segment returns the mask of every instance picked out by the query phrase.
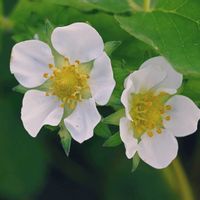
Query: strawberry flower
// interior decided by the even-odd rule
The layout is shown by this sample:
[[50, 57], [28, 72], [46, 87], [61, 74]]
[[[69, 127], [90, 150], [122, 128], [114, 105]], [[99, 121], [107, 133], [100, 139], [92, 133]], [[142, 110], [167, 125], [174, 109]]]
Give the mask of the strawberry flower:
[[187, 97], [180, 95], [175, 95], [182, 82], [182, 75], [174, 70], [170, 64], [162, 56], [152, 58], [143, 63], [139, 69], [128, 76], [128, 77], [125, 81], [125, 89], [122, 94], [121, 99], [122, 102], [125, 107], [126, 116], [120, 119], [120, 135], [126, 149], [126, 156], [130, 159], [137, 153], [142, 160], [155, 168], [163, 168], [168, 166], [177, 155], [178, 148], [178, 144], [175, 137], [180, 137], [189, 135], [196, 131], [198, 122], [200, 118], [200, 111], [196, 105]]
[[25, 93], [21, 112], [21, 117], [24, 127], [31, 136], [36, 137], [42, 126], [47, 125], [57, 126], [63, 121], [65, 126], [71, 134], [72, 138], [80, 143], [92, 137], [94, 128], [99, 122], [101, 117], [96, 107], [96, 103], [99, 105], [105, 105], [108, 101], [111, 95], [115, 85], [110, 59], [104, 51], [104, 44], [102, 39], [96, 30], [86, 23], [74, 23], [64, 27], [59, 27], [54, 29], [51, 36], [52, 49], [44, 42], [37, 40], [30, 40], [18, 43], [13, 47], [12, 52], [10, 66], [11, 72], [22, 86], [30, 89]]

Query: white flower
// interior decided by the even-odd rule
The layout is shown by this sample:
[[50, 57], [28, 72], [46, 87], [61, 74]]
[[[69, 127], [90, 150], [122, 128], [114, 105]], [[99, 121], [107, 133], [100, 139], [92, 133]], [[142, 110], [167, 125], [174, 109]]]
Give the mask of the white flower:
[[[18, 43], [13, 47], [10, 66], [11, 71], [22, 86], [32, 89], [25, 93], [21, 113], [21, 117], [24, 127], [31, 136], [35, 137], [43, 126], [47, 124], [49, 125], [56, 126], [63, 120], [66, 127], [71, 134], [72, 138], [80, 143], [92, 137], [94, 128], [99, 122], [101, 117], [96, 107], [95, 102], [100, 105], [105, 105], [108, 101], [114, 88], [115, 84], [110, 60], [104, 51], [104, 44], [102, 39], [96, 30], [86, 23], [74, 23], [68, 26], [55, 28], [50, 39], [55, 50], [51, 51], [50, 47], [42, 41], [34, 40], [30, 40]], [[51, 54], [56, 51], [57, 53]]]
[[155, 168], [163, 168], [169, 165], [172, 160], [176, 157], [178, 149], [178, 144], [175, 136], [178, 137], [189, 135], [197, 130], [197, 124], [200, 117], [200, 111], [196, 105], [187, 97], [179, 95], [174, 95], [182, 83], [182, 75], [176, 72], [166, 60], [162, 57], [156, 57], [150, 59], [143, 63], [139, 70], [131, 73], [125, 81], [125, 89], [122, 95], [121, 100], [125, 108], [126, 117], [121, 118], [120, 123], [120, 135], [126, 149], [126, 155], [129, 159], [133, 157], [136, 151], [142, 160]]

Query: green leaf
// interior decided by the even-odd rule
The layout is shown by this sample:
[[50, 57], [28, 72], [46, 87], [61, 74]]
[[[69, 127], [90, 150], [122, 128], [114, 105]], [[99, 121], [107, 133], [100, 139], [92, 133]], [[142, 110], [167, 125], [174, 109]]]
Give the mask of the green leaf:
[[[184, 74], [189, 74], [193, 76], [200, 76], [200, 61], [199, 57], [200, 47], [200, 42], [199, 37], [200, 33], [199, 24], [200, 26], [199, 19], [200, 15], [199, 13], [200, 1], [196, 0], [187, 1], [183, 4], [173, 3], [175, 1], [169, 0], [171, 1], [161, 1], [160, 5], [156, 7], [150, 12], [139, 12], [127, 17], [116, 16], [117, 21], [119, 22], [121, 27], [133, 36], [151, 46], [160, 54], [166, 57], [171, 63], [175, 68]], [[173, 6], [173, 10], [171, 10], [171, 2]]]
[[110, 42], [106, 42], [105, 45], [104, 49], [106, 53], [110, 56], [121, 44], [121, 41], [108, 41]]
[[200, 80], [198, 79], [191, 79], [187, 81], [184, 85], [182, 95], [188, 96], [190, 98], [194, 101], [199, 104], [200, 102]]
[[95, 131], [95, 134], [101, 137], [106, 138], [110, 137], [111, 136], [111, 132], [107, 124], [101, 123], [99, 123], [95, 128], [94, 133]]
[[117, 146], [121, 144], [121, 140], [119, 132], [116, 133], [106, 140], [104, 144], [102, 145], [105, 147], [113, 147]]
[[128, 1], [118, 0], [83, 0], [75, 0], [77, 1], [71, 0], [48, 0], [48, 2], [54, 3], [56, 4], [70, 6], [84, 11], [88, 11], [96, 9], [108, 12], [117, 13], [123, 13], [131, 10], [130, 9], [130, 8], [127, 2]]
[[71, 145], [71, 136], [67, 129], [63, 126], [62, 126], [59, 131], [58, 133], [60, 137], [62, 146], [66, 155], [69, 156], [70, 149]]
[[131, 172], [134, 172], [137, 168], [139, 164], [140, 160], [140, 158], [137, 152], [136, 152], [133, 158], [132, 159], [132, 168]]
[[28, 88], [26, 88], [19, 84], [20, 85], [15, 86], [12, 90], [19, 93], [23, 94], [27, 92], [28, 90]]
[[3, 0], [0, 0], [0, 16], [3, 16], [4, 13], [3, 8]]
[[119, 123], [120, 117], [121, 119], [124, 115], [125, 117], [125, 113], [124, 109], [121, 109], [119, 110], [103, 119], [103, 123], [112, 125], [116, 125], [119, 126]]

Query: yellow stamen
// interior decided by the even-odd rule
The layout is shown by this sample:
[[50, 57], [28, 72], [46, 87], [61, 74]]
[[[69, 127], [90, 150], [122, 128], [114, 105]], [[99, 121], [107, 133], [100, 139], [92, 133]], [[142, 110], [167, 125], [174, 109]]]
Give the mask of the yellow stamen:
[[53, 64], [49, 64], [49, 68], [51, 69], [55, 66]]
[[171, 110], [172, 108], [172, 106], [170, 105], [166, 105], [165, 108], [167, 110]]
[[151, 131], [147, 131], [147, 135], [150, 137], [153, 137], [153, 132]]
[[[51, 68], [53, 72], [51, 76], [49, 77], [50, 83], [49, 90], [46, 94], [50, 95], [54, 95], [57, 96], [60, 101], [62, 101], [61, 107], [67, 106], [72, 109], [74, 109], [78, 101], [80, 101], [85, 98], [86, 95], [90, 94], [90, 91], [88, 83], [89, 76], [88, 73], [79, 67], [78, 64], [79, 62], [76, 63], [77, 65], [70, 65], [67, 58], [64, 58], [63, 67], [58, 68], [54, 67], [50, 64], [49, 65]], [[46, 74], [43, 76], [48, 77]]]
[[163, 133], [162, 132], [161, 128], [159, 128], [155, 131], [159, 134]]
[[171, 117], [170, 116], [166, 116], [165, 119], [168, 121], [170, 121]]
[[44, 78], [48, 78], [48, 73], [44, 73], [43, 76]]
[[79, 62], [81, 61], [77, 60], [74, 62], [79, 65], [81, 63]]
[[131, 101], [131, 108], [130, 112], [129, 112], [132, 119], [132, 124], [134, 131], [134, 137], [139, 138], [146, 132], [148, 136], [152, 137], [153, 135], [153, 129], [154, 131], [155, 129], [158, 134], [162, 133], [162, 131], [160, 127], [163, 127], [163, 119], [164, 119], [168, 120], [164, 116], [166, 109], [168, 109], [171, 107], [167, 106], [165, 108], [165, 103], [167, 99], [169, 96], [169, 94], [162, 92], [158, 94], [157, 94], [152, 91], [148, 91], [142, 93], [134, 94]]

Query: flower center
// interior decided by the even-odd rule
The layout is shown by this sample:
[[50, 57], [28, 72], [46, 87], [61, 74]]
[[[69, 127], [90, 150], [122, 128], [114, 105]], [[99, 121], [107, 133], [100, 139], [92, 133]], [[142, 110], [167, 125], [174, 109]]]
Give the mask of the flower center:
[[49, 78], [50, 82], [49, 91], [45, 94], [48, 95], [54, 95], [58, 97], [62, 102], [61, 106], [64, 107], [66, 104], [70, 109], [74, 109], [74, 106], [75, 108], [77, 102], [82, 100], [83, 99], [88, 98], [88, 94], [90, 94], [90, 91], [88, 83], [89, 76], [87, 72], [80, 66], [78, 60], [74, 65], [70, 65], [67, 59], [65, 59], [65, 61], [62, 67], [61, 68], [57, 68], [50, 64], [49, 63], [49, 68], [53, 70], [52, 76], [48, 77], [48, 74], [44, 74], [44, 77]]
[[170, 95], [169, 94], [164, 92], [160, 92], [159, 94], [155, 94], [152, 90], [147, 92], [136, 94], [134, 94], [131, 100], [131, 104], [132, 106], [130, 111], [130, 115], [132, 119], [132, 124], [134, 131], [134, 135], [136, 138], [140, 138], [146, 132], [148, 136], [152, 137], [154, 133], [154, 129], [158, 134], [162, 133], [163, 124], [163, 120], [170, 120], [170, 116], [166, 115], [166, 111], [170, 110], [173, 108], [169, 105], [165, 105], [165, 103], [168, 99]]

